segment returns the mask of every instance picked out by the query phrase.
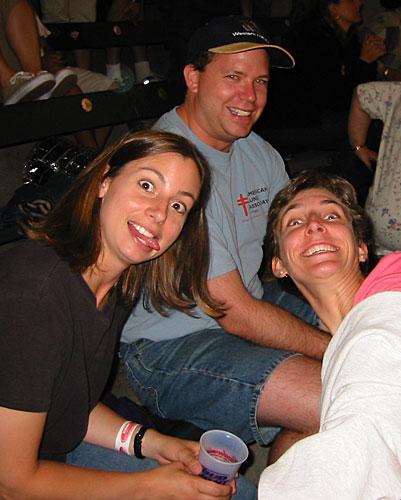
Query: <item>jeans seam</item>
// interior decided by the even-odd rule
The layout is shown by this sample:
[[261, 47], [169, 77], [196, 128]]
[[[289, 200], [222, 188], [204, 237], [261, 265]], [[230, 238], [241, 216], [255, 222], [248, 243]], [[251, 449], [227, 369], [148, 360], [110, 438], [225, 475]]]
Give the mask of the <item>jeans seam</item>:
[[[286, 360], [299, 354], [298, 353], [292, 352], [285, 352], [280, 358], [275, 360], [273, 364], [269, 366], [263, 374], [259, 383], [255, 385], [255, 389], [252, 395], [250, 417], [250, 427], [257, 443], [261, 445], [268, 445], [273, 440], [275, 436], [272, 436], [268, 443], [263, 438], [257, 419], [257, 412], [261, 396], [265, 386], [269, 378], [275, 369], [279, 367]], [[269, 425], [268, 428], [277, 429], [276, 435], [281, 429], [279, 426]]]

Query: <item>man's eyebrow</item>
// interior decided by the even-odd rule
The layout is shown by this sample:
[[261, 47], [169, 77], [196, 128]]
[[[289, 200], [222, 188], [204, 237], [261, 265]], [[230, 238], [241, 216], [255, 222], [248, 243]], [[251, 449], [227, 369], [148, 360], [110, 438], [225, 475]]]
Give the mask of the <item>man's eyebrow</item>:
[[[247, 74], [243, 71], [233, 68], [231, 69], [229, 69], [225, 72], [230, 73], [231, 73], [239, 75], [243, 75]], [[270, 79], [270, 73], [264, 73], [266, 74], [262, 74], [255, 77], [255, 79], [262, 78]]]

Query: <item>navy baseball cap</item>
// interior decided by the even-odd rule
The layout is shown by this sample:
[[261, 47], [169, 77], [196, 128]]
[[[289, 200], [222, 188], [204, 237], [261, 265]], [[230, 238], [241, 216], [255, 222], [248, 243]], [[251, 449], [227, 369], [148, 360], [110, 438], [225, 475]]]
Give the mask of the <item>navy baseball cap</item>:
[[215, 18], [198, 29], [192, 36], [189, 41], [186, 61], [188, 65], [193, 62], [197, 56], [206, 51], [219, 54], [229, 54], [242, 52], [260, 48], [265, 48], [269, 55], [271, 67], [289, 69], [295, 67], [295, 61], [291, 54], [286, 50], [278, 45], [271, 43], [266, 33], [252, 20], [242, 16], [230, 15]]

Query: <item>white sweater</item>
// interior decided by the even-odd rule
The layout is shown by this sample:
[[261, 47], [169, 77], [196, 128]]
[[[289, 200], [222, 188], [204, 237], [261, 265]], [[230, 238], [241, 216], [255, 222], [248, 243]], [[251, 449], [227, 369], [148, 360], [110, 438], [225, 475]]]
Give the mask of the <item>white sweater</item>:
[[355, 306], [344, 319], [330, 343], [323, 359], [322, 376], [321, 424], [319, 433], [300, 441], [294, 445], [274, 464], [265, 469], [261, 476], [259, 484], [259, 500], [380, 500], [401, 500], [401, 292], [390, 291], [372, 295]]

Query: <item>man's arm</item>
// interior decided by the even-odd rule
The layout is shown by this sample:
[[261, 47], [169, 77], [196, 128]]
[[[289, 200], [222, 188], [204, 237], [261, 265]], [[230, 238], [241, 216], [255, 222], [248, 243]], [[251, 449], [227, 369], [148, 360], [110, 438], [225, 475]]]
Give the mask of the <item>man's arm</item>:
[[371, 120], [370, 116], [363, 110], [358, 97], [357, 89], [355, 89], [350, 110], [348, 125], [349, 141], [352, 148], [357, 148], [354, 152], [363, 163], [372, 171], [372, 163], [377, 162], [377, 154], [365, 145], [367, 134]]
[[246, 289], [237, 270], [234, 270], [221, 276], [208, 280], [209, 291], [215, 299], [224, 303], [226, 308], [226, 313], [224, 317], [218, 320], [222, 328], [231, 333], [247, 339], [258, 344], [269, 347], [286, 350], [293, 350], [304, 354], [316, 359], [322, 359], [324, 353], [331, 338], [329, 334], [321, 331], [311, 326], [280, 307], [259, 299], [254, 298]]

